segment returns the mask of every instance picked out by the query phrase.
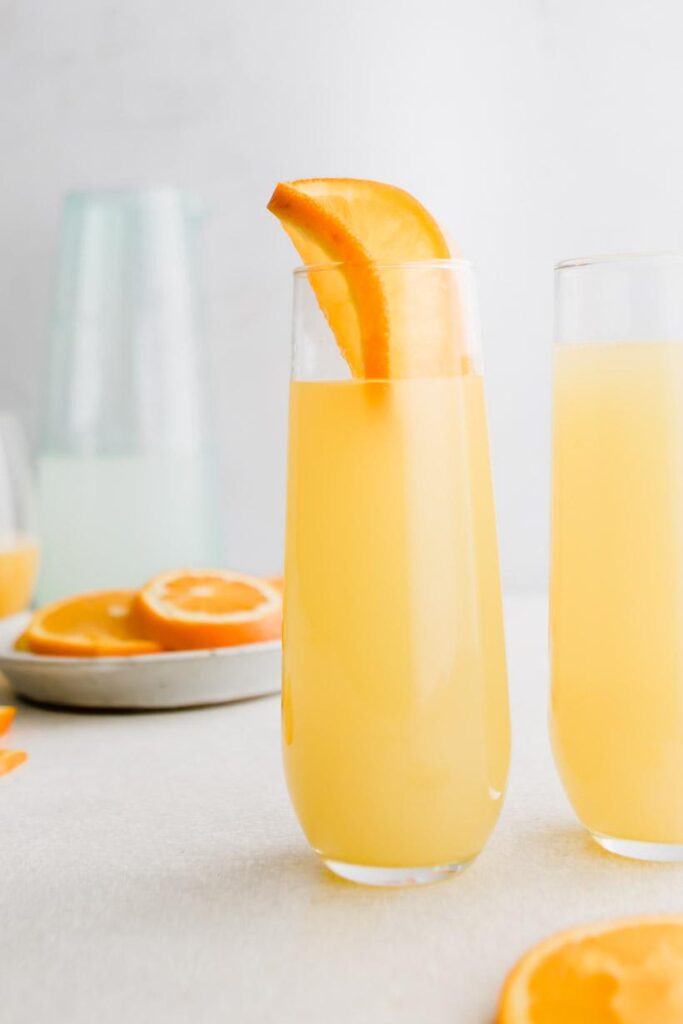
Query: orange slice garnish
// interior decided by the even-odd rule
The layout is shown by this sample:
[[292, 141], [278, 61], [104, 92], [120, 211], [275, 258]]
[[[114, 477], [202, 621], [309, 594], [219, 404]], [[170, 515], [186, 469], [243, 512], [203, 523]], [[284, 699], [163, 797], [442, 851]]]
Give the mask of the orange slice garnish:
[[28, 755], [25, 751], [5, 749], [0, 749], [0, 776], [8, 774], [27, 760]]
[[269, 582], [260, 578], [223, 570], [169, 572], [154, 578], [139, 591], [136, 602], [137, 615], [147, 634], [169, 649], [196, 649], [237, 645], [279, 639], [281, 631], [282, 605], [281, 593]]
[[133, 656], [160, 652], [160, 645], [141, 632], [133, 614], [134, 592], [125, 590], [114, 590], [81, 595], [56, 602], [37, 611], [29, 625], [25, 637], [29, 650], [36, 654], [80, 657]]
[[496, 1020], [498, 1024], [573, 1024], [578, 1021], [593, 1024], [679, 1024], [683, 1019], [683, 915], [644, 917], [571, 929], [554, 936], [534, 947], [517, 963], [505, 983]]
[[6, 733], [9, 729], [16, 715], [16, 710], [14, 706], [0, 706], [0, 736]]
[[[278, 217], [306, 266], [327, 265], [324, 269], [309, 270], [309, 281], [354, 377], [373, 379], [440, 375], [462, 372], [465, 354], [457, 294], [451, 272], [445, 267], [428, 262], [450, 258], [449, 246], [431, 214], [409, 193], [390, 185], [367, 180], [327, 178], [278, 183], [267, 208]], [[408, 262], [425, 264], [408, 272], [397, 265]]]

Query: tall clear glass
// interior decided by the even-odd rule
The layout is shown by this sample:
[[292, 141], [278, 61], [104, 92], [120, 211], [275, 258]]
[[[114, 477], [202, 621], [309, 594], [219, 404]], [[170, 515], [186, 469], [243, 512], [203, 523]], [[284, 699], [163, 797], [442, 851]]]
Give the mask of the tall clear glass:
[[399, 276], [403, 294], [425, 307], [419, 336], [399, 339], [414, 350], [430, 346], [436, 333], [434, 296], [457, 296], [466, 350], [456, 369], [440, 375], [386, 380], [352, 379], [313, 293], [335, 291], [319, 275], [343, 275], [340, 266], [302, 268], [295, 274], [293, 359], [290, 405], [283, 684], [283, 748], [290, 794], [307, 839], [332, 871], [355, 882], [384, 885], [426, 882], [458, 871], [480, 853], [498, 817], [506, 784], [509, 755], [507, 687], [496, 535], [482, 375], [479, 367], [478, 324], [471, 268], [459, 260], [374, 268], [395, 295]]
[[156, 572], [179, 566], [200, 568], [216, 563], [216, 536], [213, 455], [202, 350], [202, 336], [196, 280], [196, 235], [200, 217], [195, 200], [171, 188], [79, 191], [66, 196], [63, 212], [43, 435], [39, 461], [40, 504], [44, 543], [39, 595], [42, 601], [89, 589], [137, 586]]
[[32, 595], [37, 571], [39, 547], [36, 528], [33, 478], [26, 441], [18, 421], [10, 413], [0, 413], [0, 619], [18, 613], [28, 606]]
[[556, 274], [556, 336], [554, 375], [551, 594], [552, 693], [551, 730], [559, 773], [578, 817], [602, 847], [621, 855], [654, 860], [683, 860], [683, 254], [636, 255], [580, 259], [559, 264]]

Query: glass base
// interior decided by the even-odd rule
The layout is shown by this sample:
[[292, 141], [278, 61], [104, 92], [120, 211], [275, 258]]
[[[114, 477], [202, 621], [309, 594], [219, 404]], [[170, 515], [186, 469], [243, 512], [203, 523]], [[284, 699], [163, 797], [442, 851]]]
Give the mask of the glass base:
[[683, 862], [683, 844], [656, 843], [614, 838], [597, 833], [591, 833], [592, 837], [601, 847], [609, 852], [623, 857], [645, 861], [662, 862]]
[[473, 860], [469, 860], [430, 867], [396, 868], [371, 867], [324, 859], [324, 863], [332, 872], [348, 881], [361, 885], [381, 887], [405, 887], [429, 884], [444, 880], [462, 872]]

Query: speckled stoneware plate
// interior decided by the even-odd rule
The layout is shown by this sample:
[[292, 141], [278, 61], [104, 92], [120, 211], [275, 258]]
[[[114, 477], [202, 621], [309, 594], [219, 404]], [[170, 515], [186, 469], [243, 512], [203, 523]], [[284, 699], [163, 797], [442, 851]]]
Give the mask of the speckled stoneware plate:
[[0, 621], [0, 672], [6, 675], [16, 695], [45, 704], [95, 709], [146, 710], [189, 707], [223, 703], [276, 693], [280, 689], [281, 647], [279, 641], [197, 651], [172, 652], [121, 658], [70, 658], [37, 655], [14, 651], [14, 643], [25, 628], [30, 616], [23, 614]]

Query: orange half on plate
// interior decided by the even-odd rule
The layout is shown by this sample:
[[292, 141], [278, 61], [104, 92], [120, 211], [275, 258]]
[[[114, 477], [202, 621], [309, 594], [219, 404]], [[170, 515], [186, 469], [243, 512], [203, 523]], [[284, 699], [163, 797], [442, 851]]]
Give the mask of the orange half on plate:
[[139, 591], [136, 600], [136, 614], [146, 635], [152, 637], [165, 648], [177, 650], [231, 646], [280, 639], [282, 618], [282, 598], [278, 589], [265, 579], [224, 570], [188, 571], [168, 572], [154, 578]]
[[62, 600], [46, 606], [35, 613], [21, 641], [31, 653], [72, 657], [116, 657], [140, 655], [160, 652], [160, 646], [155, 640], [147, 638], [137, 627], [133, 611], [134, 591], [114, 590], [86, 594]]

